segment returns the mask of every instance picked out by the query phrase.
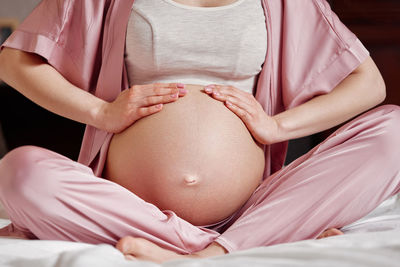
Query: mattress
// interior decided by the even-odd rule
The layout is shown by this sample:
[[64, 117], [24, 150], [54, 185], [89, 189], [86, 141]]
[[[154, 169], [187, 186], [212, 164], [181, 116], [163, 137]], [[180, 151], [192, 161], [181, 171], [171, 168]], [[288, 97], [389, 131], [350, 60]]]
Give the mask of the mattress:
[[[308, 240], [265, 247], [259, 247], [207, 259], [194, 259], [170, 261], [162, 264], [140, 261], [127, 261], [119, 251], [112, 246], [104, 244], [100, 245], [94, 245], [74, 242], [39, 240], [26, 240], [6, 238], [0, 238], [0, 267], [17, 267], [23, 266], [36, 267], [83, 267], [94, 266], [98, 267], [121, 266], [205, 266], [209, 267], [216, 266], [289, 266], [293, 267], [300, 266], [333, 266], [337, 267], [346, 266], [354, 267], [359, 266], [400, 266], [400, 194], [388, 199], [368, 215], [353, 223], [342, 228], [344, 235], [337, 236], [316, 240]], [[10, 221], [0, 205], [0, 227], [6, 226]]]

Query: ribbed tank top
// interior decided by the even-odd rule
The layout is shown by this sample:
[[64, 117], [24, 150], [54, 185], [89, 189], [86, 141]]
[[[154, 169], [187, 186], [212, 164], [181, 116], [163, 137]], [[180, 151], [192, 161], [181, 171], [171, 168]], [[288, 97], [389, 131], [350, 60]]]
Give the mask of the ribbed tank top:
[[253, 93], [255, 88], [258, 76], [265, 60], [267, 48], [267, 36], [264, 12], [262, 7], [261, 0], [240, 0], [228, 5], [216, 7], [197, 7], [186, 5], [170, 0], [135, 0], [128, 24], [126, 40], [126, 52], [125, 57], [130, 85], [146, 84], [160, 82], [176, 82], [201, 85], [214, 84], [231, 85], [246, 92]]

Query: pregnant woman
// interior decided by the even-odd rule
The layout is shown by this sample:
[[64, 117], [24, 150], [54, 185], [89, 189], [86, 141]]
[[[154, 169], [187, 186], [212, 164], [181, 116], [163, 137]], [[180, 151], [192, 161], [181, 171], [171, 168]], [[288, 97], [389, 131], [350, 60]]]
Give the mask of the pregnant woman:
[[14, 149], [0, 161], [0, 199], [12, 221], [0, 234], [34, 238], [113, 244], [127, 257], [159, 262], [183, 257], [207, 257], [249, 248], [340, 234], [338, 229], [359, 219], [400, 190], [399, 153], [400, 139], [395, 135], [400, 129], [400, 108], [392, 105], [375, 108], [348, 122], [315, 148], [289, 165], [283, 167], [288, 140], [319, 132], [344, 122], [382, 102], [385, 96], [385, 86], [379, 71], [363, 45], [338, 19], [325, 0], [136, 0], [62, 1], [44, 0], [3, 45], [0, 57], [0, 77], [27, 97], [51, 111], [87, 125], [78, 162], [42, 148], [27, 146]]

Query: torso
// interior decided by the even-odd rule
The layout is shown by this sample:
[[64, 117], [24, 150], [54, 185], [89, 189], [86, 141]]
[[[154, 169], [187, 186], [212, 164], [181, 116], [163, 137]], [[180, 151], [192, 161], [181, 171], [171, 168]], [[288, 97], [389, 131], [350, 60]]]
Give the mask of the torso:
[[[123, 186], [146, 201], [154, 204], [162, 210], [172, 210], [179, 216], [195, 225], [209, 225], [220, 221], [237, 211], [247, 200], [261, 181], [264, 169], [264, 152], [253, 139], [243, 122], [220, 102], [202, 92], [203, 86], [197, 85], [187, 85], [188, 94], [176, 102], [165, 105], [162, 111], [138, 121], [121, 133], [113, 136], [109, 148], [104, 173], [104, 177]], [[261, 7], [252, 5], [254, 0], [226, 0], [222, 1], [202, 0], [136, 0], [137, 12], [128, 25], [128, 35], [130, 30], [135, 33], [127, 38], [127, 46], [135, 50], [128, 50], [127, 64], [130, 85], [160, 82], [179, 82], [203, 85], [213, 83], [225, 84], [242, 79], [243, 90], [251, 93], [266, 53], [266, 37], [264, 16]], [[209, 19], [218, 21], [222, 14], [231, 14], [231, 18], [224, 16], [224, 23], [217, 23], [220, 28], [208, 29], [201, 38], [192, 30], [193, 35], [178, 36], [166, 30], [159, 29], [160, 34], [154, 37], [154, 27], [167, 27], [166, 22], [184, 12], [190, 12], [191, 19], [195, 16], [204, 17], [208, 12], [208, 6], [217, 13], [210, 14]], [[212, 44], [202, 39], [211, 37], [206, 34], [224, 35], [224, 26], [242, 30], [231, 34], [232, 46], [220, 42]], [[160, 18], [168, 18], [157, 23], [151, 19], [152, 9], [156, 3], [163, 4], [157, 12], [161, 12]], [[203, 61], [190, 56], [180, 57], [176, 52], [186, 49], [195, 53], [201, 52]], [[255, 16], [249, 24], [249, 16], [238, 18], [241, 11], [233, 9], [240, 6]], [[261, 39], [256, 42], [247, 37], [249, 30], [245, 30], [245, 25], [258, 29], [253, 37]], [[198, 40], [186, 46], [182, 42], [187, 38]], [[165, 57], [154, 52], [165, 48], [173, 50], [165, 50]], [[216, 65], [215, 61], [216, 55], [222, 60]], [[148, 24], [152, 22], [151, 31], [147, 31]], [[207, 45], [219, 51], [212, 50]], [[149, 71], [143, 71], [147, 66]]]

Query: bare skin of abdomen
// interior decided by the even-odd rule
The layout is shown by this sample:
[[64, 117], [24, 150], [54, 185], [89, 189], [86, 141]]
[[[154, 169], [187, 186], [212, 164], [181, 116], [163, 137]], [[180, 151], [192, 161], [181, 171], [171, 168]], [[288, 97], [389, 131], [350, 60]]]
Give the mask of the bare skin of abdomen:
[[244, 204], [261, 182], [264, 166], [264, 154], [262, 149], [253, 139], [243, 122], [221, 102], [217, 101], [204, 93], [203, 86], [193, 85], [186, 85], [188, 93], [177, 101], [163, 106], [163, 111], [141, 119], [122, 132], [113, 136], [110, 144], [104, 173], [104, 177], [123, 186], [144, 200], [155, 205], [160, 209], [173, 211], [180, 217], [195, 225], [208, 225], [218, 222], [232, 214]]

